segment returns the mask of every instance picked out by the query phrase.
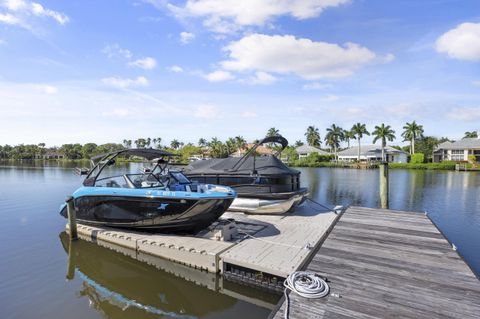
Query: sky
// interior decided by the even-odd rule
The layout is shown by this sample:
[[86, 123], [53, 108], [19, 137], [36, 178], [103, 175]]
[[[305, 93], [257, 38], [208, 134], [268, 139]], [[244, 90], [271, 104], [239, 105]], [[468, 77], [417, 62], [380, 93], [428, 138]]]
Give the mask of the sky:
[[173, 139], [195, 143], [200, 138], [242, 136], [250, 141], [263, 137], [269, 127], [275, 127], [291, 142], [305, 139], [304, 134], [309, 125], [317, 126], [323, 139], [327, 127], [334, 123], [348, 130], [356, 122], [365, 123], [370, 131], [381, 123], [390, 124], [397, 132], [396, 145], [404, 144], [400, 136], [404, 124], [414, 120], [423, 125], [426, 135], [459, 139], [467, 131], [480, 130], [480, 1], [476, 0], [264, 0], [194, 0], [180, 1], [158, 0], [127, 0], [105, 1], [81, 0], [57, 1], [0, 0], [0, 144], [45, 143], [50, 146], [72, 143], [94, 142], [98, 144], [142, 137], [161, 137], [164, 145]]

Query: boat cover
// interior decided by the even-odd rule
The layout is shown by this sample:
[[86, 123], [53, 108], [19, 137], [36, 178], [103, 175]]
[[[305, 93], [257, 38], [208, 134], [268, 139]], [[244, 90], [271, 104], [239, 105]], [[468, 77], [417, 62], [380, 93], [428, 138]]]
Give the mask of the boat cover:
[[253, 156], [243, 159], [243, 164], [235, 166], [242, 159], [238, 158], [228, 158], [220, 159], [200, 160], [193, 162], [184, 169], [183, 173], [187, 175], [251, 175], [254, 169], [254, 160], [255, 162], [255, 169], [259, 175], [294, 175], [299, 174], [299, 171], [290, 168], [276, 157], [272, 155], [267, 155], [263, 156], [258, 156], [254, 158]]

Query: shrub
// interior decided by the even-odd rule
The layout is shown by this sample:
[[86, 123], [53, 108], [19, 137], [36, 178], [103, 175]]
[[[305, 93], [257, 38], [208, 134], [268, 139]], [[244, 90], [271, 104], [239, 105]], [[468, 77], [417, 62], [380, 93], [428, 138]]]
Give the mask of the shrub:
[[425, 157], [423, 153], [416, 153], [412, 154], [410, 163], [415, 164], [424, 163], [425, 159]]

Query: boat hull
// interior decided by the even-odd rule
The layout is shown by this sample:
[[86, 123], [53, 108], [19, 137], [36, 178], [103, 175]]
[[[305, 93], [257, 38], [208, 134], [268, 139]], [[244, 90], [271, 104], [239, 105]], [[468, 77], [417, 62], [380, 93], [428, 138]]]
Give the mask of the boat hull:
[[[114, 196], [103, 195], [99, 196], [78, 196], [74, 201], [77, 219], [79, 223], [92, 225], [166, 232], [194, 232], [207, 227], [216, 220], [228, 209], [234, 198], [212, 198], [190, 199], [168, 198], [145, 196]], [[61, 211], [62, 216], [67, 217], [66, 206]]]
[[286, 194], [270, 194], [270, 196], [264, 196], [258, 197], [258, 193], [255, 198], [255, 194], [242, 196], [241, 194], [237, 197], [229, 207], [229, 211], [253, 214], [283, 214], [287, 213], [303, 203], [308, 196], [308, 192], [305, 188], [300, 191]]

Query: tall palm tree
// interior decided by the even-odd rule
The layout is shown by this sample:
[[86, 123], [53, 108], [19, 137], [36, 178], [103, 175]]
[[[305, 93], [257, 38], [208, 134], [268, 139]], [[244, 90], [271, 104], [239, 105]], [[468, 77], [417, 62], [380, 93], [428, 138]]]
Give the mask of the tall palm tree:
[[350, 148], [350, 141], [351, 139], [355, 139], [355, 136], [352, 131], [348, 130], [344, 130], [343, 133], [343, 138], [344, 136], [343, 140], [347, 142], [347, 148]]
[[464, 138], [478, 138], [478, 135], [477, 131], [470, 131], [472, 132], [467, 131], [466, 133], [465, 131], [465, 135]]
[[404, 137], [404, 141], [410, 141], [410, 154], [414, 154], [415, 152], [415, 140], [418, 138], [423, 136], [423, 131], [424, 133], [423, 127], [422, 125], [418, 125], [414, 120], [411, 124], [407, 122], [405, 126], [403, 127], [404, 131], [401, 136]]
[[181, 144], [178, 140], [174, 139], [175, 140], [172, 140], [170, 144], [171, 148], [175, 149], [176, 151], [181, 145]]
[[384, 122], [379, 126], [375, 126], [375, 130], [371, 133], [375, 137], [373, 141], [374, 145], [380, 138], [382, 145], [382, 161], [385, 161], [385, 150], [387, 139], [388, 141], [392, 141], [396, 138], [395, 136], [395, 132], [391, 127], [390, 125], [385, 126]]
[[271, 127], [268, 131], [266, 136], [269, 137], [275, 136], [279, 136], [280, 134], [279, 135], [279, 130], [274, 127]]
[[361, 138], [363, 138], [363, 135], [370, 135], [370, 134], [366, 128], [366, 126], [365, 124], [357, 123], [352, 126], [351, 131], [356, 139], [358, 140], [358, 155], [357, 160], [360, 161], [361, 145]]
[[321, 139], [318, 128], [317, 128], [314, 126], [309, 126], [307, 129], [305, 134], [304, 134], [306, 137], [307, 143], [309, 146], [320, 147], [321, 143]]
[[343, 138], [344, 130], [340, 127], [339, 127], [334, 124], [332, 124], [331, 127], [327, 128], [327, 133], [325, 137], [326, 144], [330, 146], [333, 148], [336, 162], [338, 160], [337, 149], [340, 147], [340, 143]]
[[241, 149], [245, 146], [246, 142], [246, 140], [242, 137], [244, 136], [237, 136], [233, 139], [235, 139], [235, 145], [237, 150], [240, 149]]
[[203, 147], [205, 147], [207, 144], [207, 140], [203, 138], [200, 138], [198, 141], [198, 146]]
[[162, 138], [160, 137], [156, 137], [158, 138], [153, 138], [153, 143], [155, 148], [159, 149], [161, 148], [161, 144]]

